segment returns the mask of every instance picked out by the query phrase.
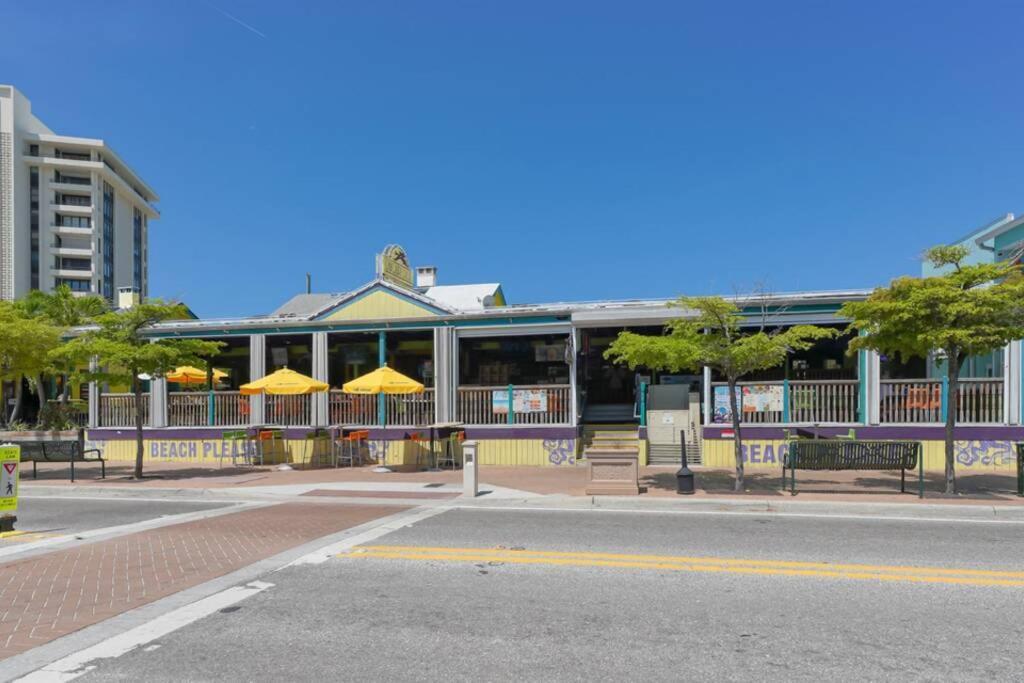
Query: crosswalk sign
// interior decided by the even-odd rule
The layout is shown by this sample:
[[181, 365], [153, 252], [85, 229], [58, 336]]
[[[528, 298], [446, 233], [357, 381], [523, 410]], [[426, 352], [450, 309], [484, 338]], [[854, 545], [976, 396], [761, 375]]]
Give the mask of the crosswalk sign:
[[15, 513], [17, 509], [20, 462], [20, 447], [15, 445], [0, 445], [0, 516], [6, 516]]

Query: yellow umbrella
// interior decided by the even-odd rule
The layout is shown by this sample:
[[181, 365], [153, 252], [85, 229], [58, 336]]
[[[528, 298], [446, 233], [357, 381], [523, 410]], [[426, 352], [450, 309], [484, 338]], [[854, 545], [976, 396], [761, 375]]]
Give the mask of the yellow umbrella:
[[[181, 366], [166, 375], [166, 381], [179, 384], [204, 384], [207, 380], [207, 371], [191, 366]], [[225, 379], [228, 373], [217, 369], [213, 369], [212, 376], [215, 382]]]
[[344, 384], [342, 388], [343, 392], [350, 394], [408, 394], [423, 393], [424, 385], [386, 366], [384, 366]]
[[240, 392], [244, 395], [254, 395], [263, 393], [277, 395], [303, 395], [327, 391], [330, 387], [327, 383], [319, 381], [286, 368], [284, 368], [253, 382], [240, 386]]

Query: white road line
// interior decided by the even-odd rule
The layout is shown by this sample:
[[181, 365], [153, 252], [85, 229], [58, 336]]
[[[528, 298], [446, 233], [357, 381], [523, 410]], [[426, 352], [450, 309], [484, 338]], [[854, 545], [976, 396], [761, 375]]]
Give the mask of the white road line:
[[787, 512], [770, 510], [766, 511], [748, 511], [659, 509], [643, 510], [593, 507], [581, 508], [571, 508], [532, 506], [491, 506], [455, 504], [445, 509], [453, 509], [500, 512], [505, 511], [527, 511], [581, 513], [597, 512], [622, 514], [673, 515], [709, 515], [825, 519], [833, 519], [859, 521], [912, 522], [974, 524], [995, 524], [1024, 525], [1024, 519], [983, 519], [928, 517], [909, 517], [890, 515], [863, 515], [851, 514]]
[[242, 586], [233, 587], [163, 615], [151, 621], [52, 663], [18, 680], [20, 681], [45, 683], [71, 680], [90, 672], [96, 668], [95, 660], [116, 658], [216, 612], [221, 609], [239, 602], [275, 585], [257, 580]]
[[399, 529], [411, 526], [416, 523], [447, 511], [452, 507], [447, 505], [433, 507], [419, 508], [409, 511], [395, 514], [387, 518], [380, 525], [319, 549], [313, 552], [298, 558], [278, 569], [277, 571], [294, 566], [320, 564], [333, 558], [341, 552], [361, 544], [374, 540]]

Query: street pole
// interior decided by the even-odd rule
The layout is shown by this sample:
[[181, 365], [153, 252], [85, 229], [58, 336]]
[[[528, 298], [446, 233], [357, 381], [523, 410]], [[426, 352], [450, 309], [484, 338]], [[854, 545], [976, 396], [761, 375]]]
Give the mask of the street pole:
[[677, 494], [690, 495], [695, 492], [695, 476], [688, 466], [687, 460], [685, 431], [680, 430], [681, 456], [681, 467], [676, 474], [677, 480]]

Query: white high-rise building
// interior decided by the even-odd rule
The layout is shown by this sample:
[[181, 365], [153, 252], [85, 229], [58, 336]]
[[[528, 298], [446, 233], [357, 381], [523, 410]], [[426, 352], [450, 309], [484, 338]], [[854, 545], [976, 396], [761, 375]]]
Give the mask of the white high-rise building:
[[13, 86], [0, 84], [0, 299], [15, 299], [34, 289], [49, 291], [65, 283], [75, 292], [100, 294], [114, 302], [119, 290], [130, 288], [144, 298], [148, 289], [148, 224], [160, 215], [153, 205], [160, 198], [103, 140], [58, 135], [32, 114], [30, 102]]

